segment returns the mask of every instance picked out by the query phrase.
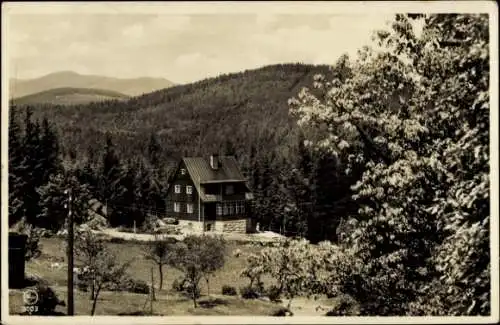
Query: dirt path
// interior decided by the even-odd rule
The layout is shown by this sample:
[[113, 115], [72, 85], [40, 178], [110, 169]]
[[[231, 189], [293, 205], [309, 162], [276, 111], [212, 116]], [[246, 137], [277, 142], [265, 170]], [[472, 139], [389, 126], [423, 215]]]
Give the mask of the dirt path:
[[[274, 242], [284, 237], [277, 234], [266, 232], [254, 234], [223, 233], [211, 232], [209, 233], [204, 233], [207, 235], [222, 235], [225, 239], [230, 240], [236, 240], [258, 242]], [[96, 231], [95, 232], [107, 235], [114, 238], [122, 238], [125, 240], [129, 240], [150, 241], [155, 239], [155, 236], [151, 234], [137, 233], [121, 232], [115, 229], [104, 229], [106, 230]], [[187, 234], [181, 235], [164, 235], [178, 240], [182, 240]]]

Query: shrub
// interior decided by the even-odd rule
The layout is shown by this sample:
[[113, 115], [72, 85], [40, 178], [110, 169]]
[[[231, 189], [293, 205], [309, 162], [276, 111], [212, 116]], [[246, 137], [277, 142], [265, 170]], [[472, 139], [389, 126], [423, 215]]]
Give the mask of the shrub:
[[59, 299], [56, 294], [54, 290], [45, 284], [37, 284], [35, 288], [34, 288], [38, 295], [38, 300], [36, 304], [38, 310], [32, 314], [39, 315], [56, 315], [55, 310], [57, 306], [66, 306], [65, 302]]
[[140, 280], [134, 280], [133, 278], [129, 277], [125, 277], [121, 282], [117, 284], [111, 283], [106, 287], [108, 290], [113, 291], [124, 291], [134, 293], [145, 294], [149, 294], [150, 290], [150, 286], [144, 281]]
[[237, 293], [236, 288], [233, 287], [228, 285], [224, 285], [222, 288], [222, 294], [225, 295], [229, 296], [233, 296], [237, 295]]
[[143, 294], [149, 294], [150, 292], [150, 287], [145, 281], [139, 280], [133, 280], [131, 279], [129, 287], [127, 289], [128, 292]]
[[273, 285], [269, 287], [267, 291], [267, 295], [272, 302], [280, 302], [281, 300], [281, 292], [279, 288], [277, 286]]
[[326, 316], [355, 316], [359, 314], [357, 310], [357, 303], [353, 298], [346, 296], [342, 296], [338, 298], [338, 303], [331, 309], [324, 315]]
[[279, 308], [272, 312], [270, 316], [281, 316], [279, 317], [286, 316], [293, 316], [293, 314], [288, 308], [284, 307], [279, 307]]
[[195, 286], [189, 283], [187, 283], [186, 285], [185, 283], [184, 289], [187, 296], [191, 298], [194, 296], [196, 299], [200, 297], [201, 296], [201, 292], [199, 288], [200, 287], [196, 287], [196, 290], [193, 296], [193, 293]]
[[172, 283], [172, 289], [175, 291], [180, 292], [184, 291], [184, 288], [185, 280], [180, 278], [179, 279], [175, 279]]
[[249, 286], [245, 286], [241, 288], [240, 289], [240, 294], [242, 298], [247, 299], [255, 299], [259, 298], [259, 295], [257, 291], [253, 287]]
[[114, 243], [124, 243], [126, 240], [123, 238], [117, 237], [113, 237], [109, 239], [109, 242]]

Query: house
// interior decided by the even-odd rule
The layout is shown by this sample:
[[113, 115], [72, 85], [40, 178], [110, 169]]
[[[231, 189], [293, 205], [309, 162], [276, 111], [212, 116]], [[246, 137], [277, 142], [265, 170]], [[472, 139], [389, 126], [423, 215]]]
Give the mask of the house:
[[166, 206], [167, 216], [178, 220], [180, 225], [192, 227], [196, 231], [237, 232], [241, 233], [252, 232], [254, 227], [250, 217], [250, 205], [253, 195], [250, 190], [235, 158], [230, 156], [223, 156], [213, 155], [207, 158], [198, 157], [183, 158], [179, 163], [167, 192]]

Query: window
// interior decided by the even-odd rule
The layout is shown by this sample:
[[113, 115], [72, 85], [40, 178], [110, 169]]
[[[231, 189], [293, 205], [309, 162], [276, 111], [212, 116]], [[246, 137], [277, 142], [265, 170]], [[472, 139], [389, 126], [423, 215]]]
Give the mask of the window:
[[235, 208], [234, 204], [233, 203], [229, 203], [229, 214], [232, 215], [234, 214]]
[[226, 188], [226, 195], [232, 195], [234, 192], [234, 186], [232, 185], [227, 185]]
[[192, 203], [188, 203], [187, 206], [187, 213], [192, 214], [194, 209], [193, 210], [193, 205]]
[[174, 202], [174, 212], [180, 212], [180, 203], [178, 202]]
[[239, 202], [237, 202], [235, 206], [235, 213], [238, 214], [240, 213], [240, 207], [241, 203]]
[[228, 215], [228, 204], [225, 203], [223, 207], [223, 213], [224, 215]]
[[192, 194], [192, 186], [186, 186], [186, 193], [188, 194]]
[[181, 193], [181, 185], [175, 185], [175, 193]]
[[181, 175], [185, 175], [186, 173], [186, 169], [181, 169]]
[[243, 213], [241, 214], [245, 213], [245, 204], [243, 201], [240, 206], [240, 213]]
[[219, 203], [217, 203], [216, 207], [216, 211], [217, 215], [220, 215], [218, 216], [222, 215], [222, 205]]

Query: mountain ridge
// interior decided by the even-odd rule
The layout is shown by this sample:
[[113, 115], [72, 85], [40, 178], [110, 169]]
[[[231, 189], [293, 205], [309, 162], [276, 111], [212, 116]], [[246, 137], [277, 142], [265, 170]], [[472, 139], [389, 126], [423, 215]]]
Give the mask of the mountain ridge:
[[136, 96], [175, 85], [175, 83], [165, 78], [149, 77], [125, 78], [120, 78], [91, 74], [81, 74], [74, 71], [65, 70], [51, 73], [46, 75], [34, 78], [26, 79], [11, 78], [9, 83], [10, 97], [17, 98], [57, 88], [87, 88], [114, 91], [121, 93], [128, 96]]
[[56, 104], [64, 105], [85, 104], [96, 101], [114, 100], [124, 100], [130, 98], [130, 96], [115, 91], [93, 88], [82, 88], [63, 87], [59, 88], [55, 88], [24, 96], [12, 99], [12, 102], [17, 105], [36, 104]]

